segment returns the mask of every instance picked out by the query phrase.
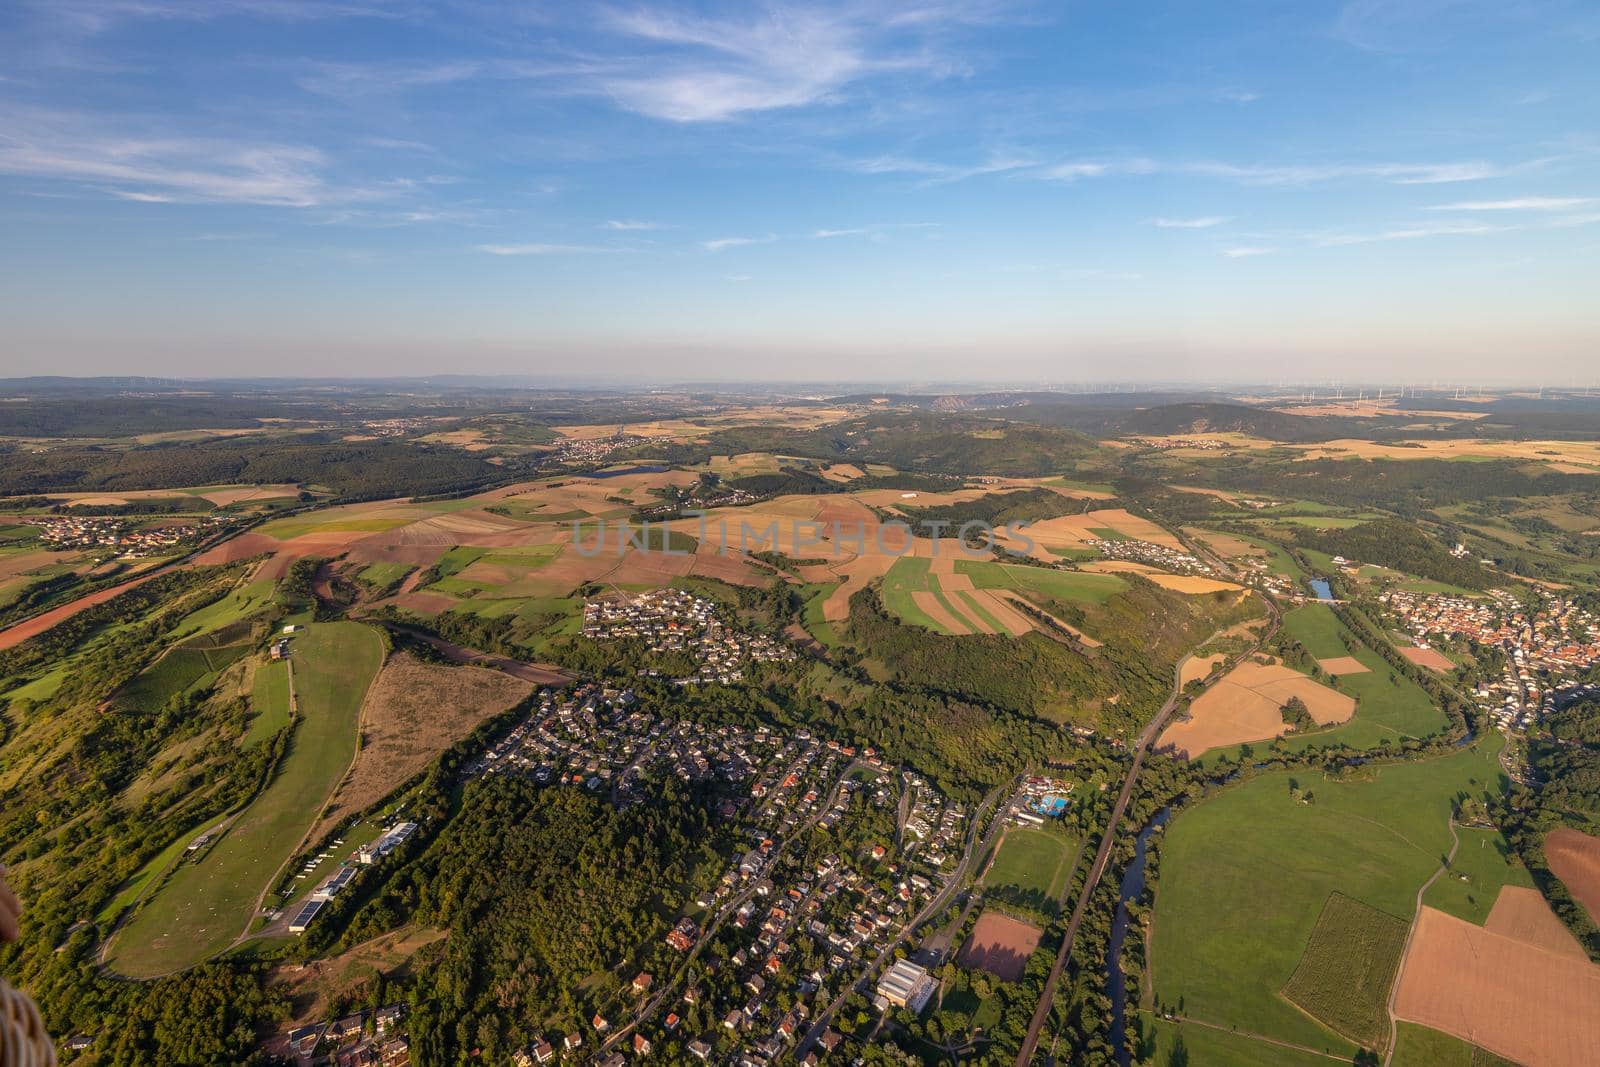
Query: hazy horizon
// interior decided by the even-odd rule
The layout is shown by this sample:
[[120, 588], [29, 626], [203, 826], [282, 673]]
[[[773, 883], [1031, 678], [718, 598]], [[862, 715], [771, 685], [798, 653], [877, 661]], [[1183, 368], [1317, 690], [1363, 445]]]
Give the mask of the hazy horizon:
[[632, 0], [600, 8], [446, 0], [22, 0], [0, 12], [0, 376], [125, 374], [195, 378], [516, 374], [601, 383], [824, 381], [1520, 384], [1585, 387], [1600, 344], [1599, 11], [1579, 0], [1352, 0], [1348, 3], [1100, 6], [978, 0], [758, 5]]

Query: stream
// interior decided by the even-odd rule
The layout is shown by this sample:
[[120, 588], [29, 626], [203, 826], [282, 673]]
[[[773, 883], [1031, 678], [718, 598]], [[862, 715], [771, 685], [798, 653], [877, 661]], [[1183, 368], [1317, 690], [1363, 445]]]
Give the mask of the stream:
[[1117, 1051], [1119, 1067], [1130, 1067], [1131, 1057], [1125, 1047], [1127, 990], [1125, 977], [1120, 966], [1120, 956], [1130, 920], [1127, 903], [1138, 898], [1145, 889], [1146, 849], [1149, 836], [1167, 821], [1171, 809], [1163, 808], [1137, 835], [1134, 857], [1124, 872], [1120, 885], [1119, 902], [1110, 933], [1106, 959], [1108, 978], [1108, 993], [1112, 1003], [1111, 1043]]

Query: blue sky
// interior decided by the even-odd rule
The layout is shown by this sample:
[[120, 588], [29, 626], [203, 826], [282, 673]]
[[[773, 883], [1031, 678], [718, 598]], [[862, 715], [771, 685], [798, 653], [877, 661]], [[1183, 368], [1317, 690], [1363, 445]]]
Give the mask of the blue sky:
[[1008, 379], [1062, 383], [1098, 379], [1593, 379], [1600, 371], [1600, 9], [1587, 0], [1411, 0], [1182, 2], [514, 3], [491, 0], [12, 0], [0, 6], [0, 373], [325, 374], [516, 372], [585, 379]]

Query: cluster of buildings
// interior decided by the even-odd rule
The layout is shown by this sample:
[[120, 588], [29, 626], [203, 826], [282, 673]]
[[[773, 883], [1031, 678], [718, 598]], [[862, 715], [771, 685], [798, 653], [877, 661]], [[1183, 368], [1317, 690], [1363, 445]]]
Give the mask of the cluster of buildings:
[[[805, 1037], [814, 1015], [893, 952], [918, 914], [944, 889], [950, 877], [892, 850], [892, 842], [860, 846], [848, 855], [829, 854], [807, 864], [781, 856], [771, 837], [740, 858], [716, 889], [708, 929], [715, 928], [723, 951], [700, 957], [715, 978], [719, 965], [732, 970], [731, 980], [716, 981], [713, 988], [690, 988], [659, 1023], [647, 1021], [645, 1033], [655, 1026], [671, 1033], [688, 1014], [705, 1022], [701, 1032], [685, 1045], [689, 1054], [702, 1061], [760, 1067], [776, 1063]], [[838, 800], [819, 809], [831, 814], [859, 803], [893, 806], [890, 791], [845, 777], [837, 786]], [[931, 992], [915, 981], [902, 994], [892, 981], [884, 1004], [921, 1009]], [[777, 821], [778, 794], [757, 816], [770, 824]], [[841, 1036], [830, 1029], [819, 1035], [823, 1049], [837, 1044]], [[806, 795], [825, 782], [812, 781]], [[815, 1065], [813, 1052], [802, 1062]]]
[[645, 442], [647, 438], [626, 433], [620, 425], [611, 436], [586, 439], [568, 439], [561, 442], [547, 455], [557, 464], [578, 466], [594, 464], [613, 454], [636, 446]]
[[1269, 559], [1257, 556], [1240, 556], [1229, 561], [1244, 572], [1248, 583], [1273, 595], [1294, 601], [1304, 600], [1304, 592], [1293, 579], [1273, 570]]
[[1006, 816], [1015, 825], [1042, 827], [1048, 819], [1060, 818], [1067, 808], [1076, 783], [1070, 780], [1034, 775], [1025, 778], [1016, 800]]
[[268, 1052], [303, 1065], [326, 1065], [330, 1067], [407, 1067], [411, 1062], [409, 1041], [404, 1032], [405, 1011], [402, 1005], [395, 1004], [372, 1010], [358, 1012], [330, 1021], [295, 1028], [268, 1045]]
[[[297, 935], [303, 934], [325, 905], [347, 887], [358, 871], [356, 866], [346, 863], [316, 887], [288, 921], [288, 932]], [[387, 829], [374, 841], [361, 847], [356, 854], [356, 862], [361, 865], [372, 865], [377, 863], [415, 834], [418, 827], [415, 822], [403, 821]], [[343, 839], [336, 839], [328, 850], [307, 860], [300, 873], [295, 877], [297, 882], [306, 878], [322, 863], [333, 855], [333, 851], [344, 844]]]
[[718, 780], [737, 784], [751, 779], [787, 745], [783, 738], [767, 726], [749, 727], [672, 721], [639, 708], [633, 692], [590, 684], [559, 691], [542, 691], [537, 709], [468, 767], [468, 774], [504, 773], [529, 777], [542, 784], [582, 787], [596, 793], [606, 788], [620, 805], [640, 799], [639, 783], [645, 773], [665, 770], [686, 781]]
[[1088, 539], [1083, 543], [1109, 558], [1147, 564], [1177, 573], [1197, 575], [1211, 575], [1214, 569], [1195, 556], [1182, 550], [1135, 539], [1118, 540]]
[[1168, 438], [1134, 438], [1136, 444], [1162, 451], [1181, 449], [1189, 449], [1205, 451], [1222, 451], [1229, 447], [1225, 442], [1209, 439]]
[[913, 772], [906, 772], [902, 777], [909, 801], [908, 812], [902, 832], [901, 852], [908, 857], [914, 855], [933, 869], [942, 870], [959, 860], [963, 839], [963, 828], [966, 812], [958, 805], [952, 804], [927, 781]]
[[602, 598], [585, 602], [582, 635], [595, 640], [639, 639], [655, 654], [683, 652], [695, 658], [698, 672], [676, 680], [679, 684], [732, 683], [741, 680], [748, 662], [791, 662], [797, 654], [784, 643], [768, 635], [748, 632], [723, 622], [715, 602], [679, 589], [663, 588], [628, 598]]
[[1558, 707], [1596, 691], [1578, 680], [1600, 661], [1600, 620], [1567, 598], [1547, 595], [1532, 609], [1507, 591], [1493, 590], [1487, 598], [1391, 591], [1379, 596], [1413, 640], [1424, 649], [1433, 635], [1464, 637], [1481, 646], [1499, 648], [1505, 653], [1506, 667], [1501, 677], [1480, 682], [1474, 693], [1481, 705], [1504, 729], [1524, 730]]
[[[619, 805], [643, 801], [642, 776], [661, 771], [720, 783], [719, 818], [735, 825], [748, 843], [695, 900], [696, 913], [679, 919], [664, 939], [675, 954], [696, 955], [702, 979], [692, 988], [661, 990], [654, 977], [641, 973], [622, 1004], [601, 1008], [583, 1032], [538, 1039], [520, 1053], [519, 1064], [541, 1065], [577, 1056], [614, 1067], [646, 1057], [671, 1039], [700, 1061], [767, 1067], [805, 1036], [812, 1012], [888, 955], [915, 917], [954, 876], [967, 812], [949, 802], [919, 775], [906, 774], [903, 805], [878, 754], [816, 737], [804, 728], [788, 735], [767, 726], [714, 726], [668, 719], [641, 708], [631, 692], [591, 685], [542, 694], [537, 710], [468, 770], [474, 773], [521, 773], [543, 782], [607, 791]], [[860, 840], [853, 830], [841, 829], [842, 852], [805, 860], [789, 843], [817, 829], [833, 829], [870, 807], [897, 820], [899, 840]]]
[[56, 549], [114, 548], [127, 558], [139, 558], [167, 552], [202, 533], [205, 528], [221, 525], [228, 520], [219, 516], [212, 516], [195, 523], [173, 524], [159, 523], [142, 525], [135, 529], [127, 520], [101, 517], [81, 517], [66, 515], [25, 519], [28, 524], [40, 527], [40, 541]]

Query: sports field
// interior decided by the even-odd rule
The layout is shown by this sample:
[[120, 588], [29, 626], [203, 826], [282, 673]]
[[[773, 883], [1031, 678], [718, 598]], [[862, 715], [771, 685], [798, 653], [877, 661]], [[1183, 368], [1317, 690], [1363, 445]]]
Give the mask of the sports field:
[[[1298, 968], [1331, 896], [1334, 892], [1409, 923], [1418, 889], [1437, 868], [1450, 847], [1449, 819], [1457, 794], [1484, 795], [1502, 788], [1496, 756], [1503, 741], [1495, 734], [1460, 752], [1422, 762], [1364, 768], [1349, 780], [1326, 778], [1313, 772], [1274, 772], [1229, 788], [1175, 818], [1164, 839], [1150, 955], [1153, 992], [1162, 1007], [1183, 1003], [1184, 1016], [1341, 1055], [1354, 1055], [1355, 1044], [1317, 1022], [1285, 999], [1284, 992]], [[1302, 988], [1320, 977], [1312, 970], [1298, 979]]]
[[293, 641], [294, 682], [301, 718], [274, 778], [198, 862], [183, 864], [129, 922], [110, 946], [109, 961], [116, 971], [134, 977], [150, 977], [192, 966], [226, 949], [247, 929], [254, 916], [257, 902], [309, 830], [354, 756], [361, 703], [383, 660], [383, 645], [377, 631], [355, 622], [315, 624]]
[[997, 853], [983, 880], [986, 887], [1015, 894], [1016, 900], [1051, 915], [1072, 874], [1071, 866], [1076, 852], [1075, 843], [1062, 832], [1022, 827], [1012, 827], [1007, 830]]

